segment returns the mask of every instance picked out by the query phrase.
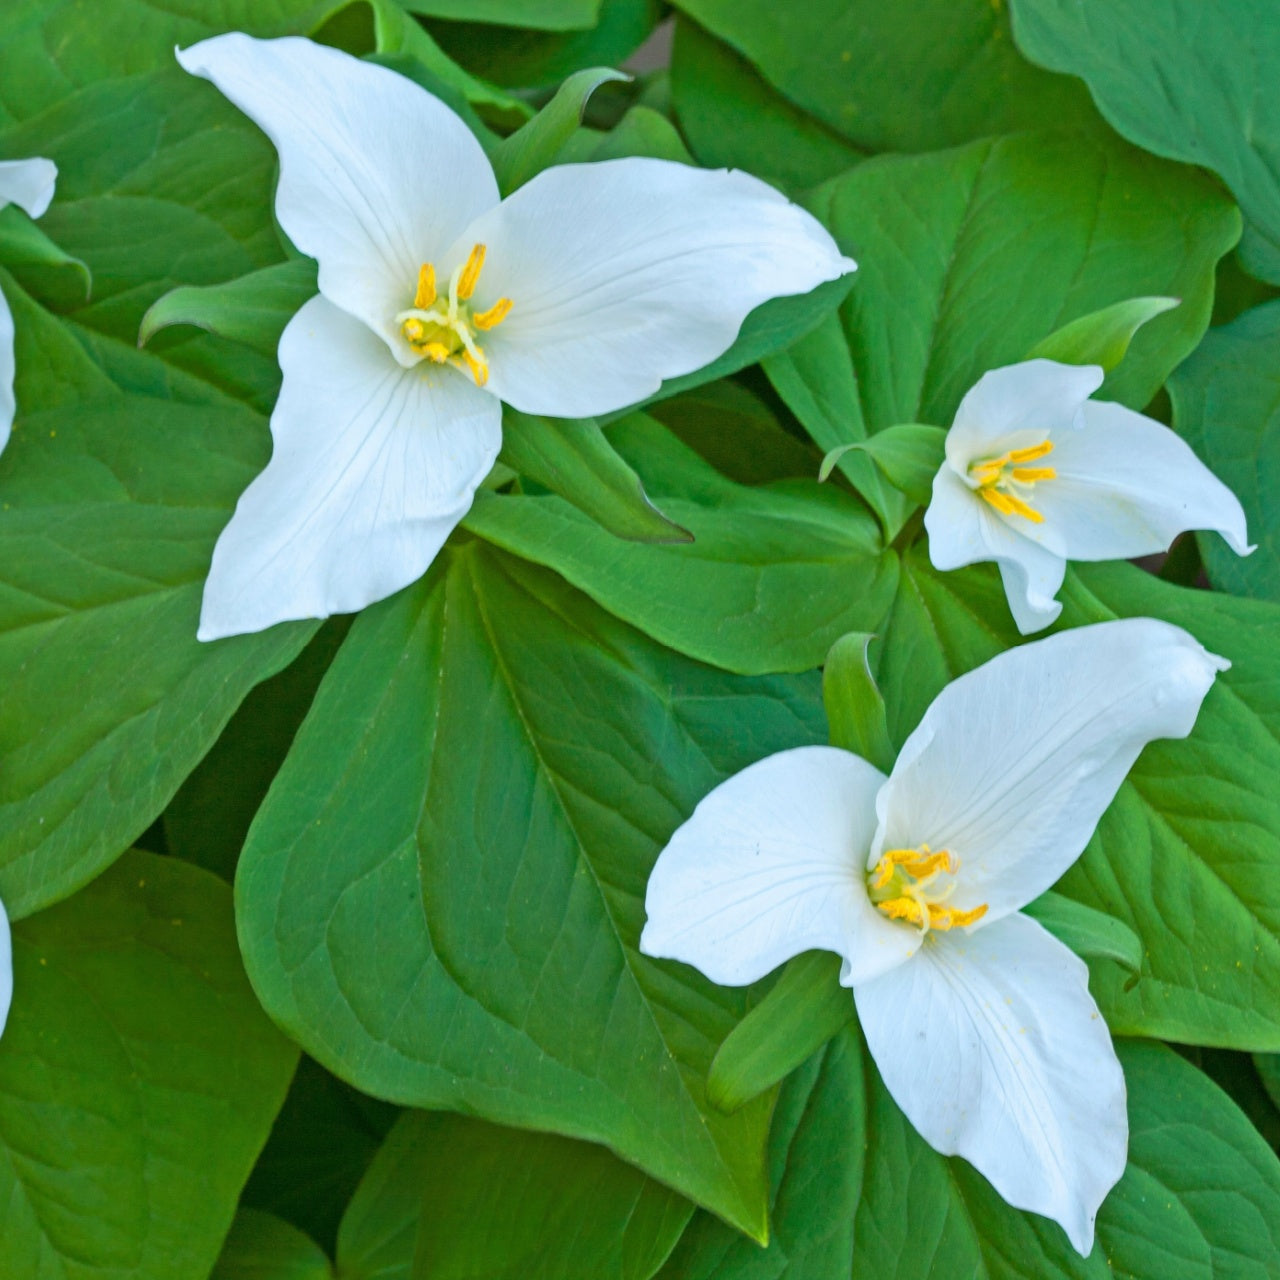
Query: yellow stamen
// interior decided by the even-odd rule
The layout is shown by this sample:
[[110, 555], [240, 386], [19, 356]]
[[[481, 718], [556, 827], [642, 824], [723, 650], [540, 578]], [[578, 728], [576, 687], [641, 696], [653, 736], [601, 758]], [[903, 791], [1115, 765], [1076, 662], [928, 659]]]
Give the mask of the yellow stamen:
[[1007, 454], [1008, 461], [1012, 463], [1020, 463], [1033, 461], [1046, 456], [1051, 453], [1054, 447], [1052, 441], [1046, 440], [1037, 446], [1011, 451]]
[[460, 356], [470, 371], [478, 387], [482, 387], [487, 383], [489, 374], [487, 364], [483, 359], [479, 359], [469, 350], [464, 348]]
[[482, 331], [486, 331], [497, 327], [506, 317], [512, 309], [513, 304], [511, 299], [503, 297], [487, 310], [473, 315], [472, 320], [474, 327]]
[[1010, 471], [1011, 478], [1020, 483], [1035, 483], [1036, 481], [1056, 478], [1056, 469], [1051, 467], [1039, 468], [1013, 467]]
[[990, 488], [979, 489], [980, 496], [996, 509], [1004, 514], [1017, 514], [1037, 524], [1045, 522], [1043, 515], [1015, 495]]
[[885, 851], [869, 875], [869, 894], [874, 905], [890, 919], [912, 924], [926, 934], [932, 928], [943, 932], [972, 924], [983, 917], [988, 909], [985, 903], [966, 911], [941, 905], [956, 887], [953, 881], [940, 891], [929, 888], [940, 875], [954, 875], [960, 864], [948, 850], [932, 851], [926, 843], [916, 848], [898, 848]]
[[437, 297], [434, 266], [430, 263], [425, 263], [420, 267], [413, 305], [415, 309], [427, 309], [433, 305]]
[[424, 323], [416, 318], [410, 318], [404, 322], [402, 330], [406, 339], [412, 344], [422, 342], [426, 331]]
[[474, 291], [484, 264], [486, 249], [485, 244], [476, 244], [471, 251], [458, 282], [457, 295], [458, 299], [465, 300], [469, 299]]
[[435, 363], [442, 364], [448, 361], [449, 353], [448, 347], [442, 342], [430, 342], [423, 345], [420, 350], [425, 357]]

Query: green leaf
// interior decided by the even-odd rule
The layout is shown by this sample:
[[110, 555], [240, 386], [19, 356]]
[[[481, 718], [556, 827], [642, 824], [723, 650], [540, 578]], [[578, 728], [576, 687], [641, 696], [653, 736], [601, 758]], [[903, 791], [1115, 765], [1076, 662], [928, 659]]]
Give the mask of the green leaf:
[[589, 153], [574, 158], [567, 150], [561, 157], [562, 163], [575, 158], [594, 161], [640, 156], [662, 159], [677, 163], [694, 164], [693, 159], [678, 131], [668, 118], [650, 107], [640, 104], [629, 108], [615, 127], [602, 136], [583, 130], [579, 134], [586, 134], [594, 141]]
[[604, 1148], [549, 1134], [522, 1132], [452, 1115], [412, 1113], [403, 1120], [395, 1140], [421, 1148], [427, 1158], [418, 1160], [414, 1180], [422, 1196], [413, 1276], [428, 1280], [558, 1280], [568, 1276], [588, 1276], [596, 1280], [648, 1280], [670, 1253], [694, 1210], [691, 1203], [619, 1160]]
[[1082, 957], [1113, 960], [1134, 974], [1139, 974], [1142, 966], [1142, 944], [1135, 932], [1121, 921], [1056, 892], [1049, 891], [1022, 909], [1024, 913], [1035, 919], [1057, 938]]
[[110, 1272], [136, 1280], [205, 1280], [232, 1220], [239, 1192], [285, 1093], [298, 1053], [265, 1018], [244, 976], [236, 946], [230, 890], [214, 877], [176, 860], [131, 851], [86, 891], [14, 927], [14, 1002], [0, 1050], [0, 1248], [9, 1275], [90, 1280]]
[[0, 860], [0, 897], [18, 919], [76, 890], [105, 867], [156, 818], [252, 686], [290, 662], [316, 628], [314, 623], [293, 624], [207, 646], [195, 640], [200, 597], [214, 540], [239, 494], [266, 459], [266, 427], [258, 415], [146, 354], [53, 321], [10, 283], [2, 286], [16, 316], [19, 405], [42, 407], [22, 414], [0, 464], [3, 511], [0, 546], [0, 683], [5, 689], [5, 714], [0, 720], [0, 822], [6, 833]]
[[804, 189], [846, 170], [863, 158], [863, 153], [838, 134], [773, 90], [743, 57], [687, 19], [677, 17], [671, 65], [672, 108], [693, 153], [704, 166], [712, 168], [742, 168], [787, 189]]
[[744, 1010], [744, 994], [717, 989], [684, 966], [655, 964], [637, 954], [645, 880], [659, 848], [709, 788], [754, 758], [822, 736], [815, 680], [740, 680], [676, 657], [603, 613], [556, 577], [473, 541], [447, 547], [424, 581], [358, 616], [250, 833], [237, 876], [240, 939], [256, 989], [272, 1016], [330, 1070], [379, 1097], [597, 1141], [755, 1236], [765, 1232], [761, 1155], [768, 1118], [767, 1102], [722, 1118], [705, 1103], [704, 1083], [712, 1052]]
[[498, 84], [525, 89], [543, 89], [558, 85], [575, 72], [597, 66], [619, 66], [644, 42], [663, 15], [663, 7], [658, 0], [600, 0], [599, 21], [590, 30], [567, 32], [539, 32], [522, 25], [500, 27], [478, 22], [434, 23], [432, 33], [446, 52], [458, 62]]
[[331, 1252], [347, 1206], [400, 1112], [394, 1107], [360, 1093], [335, 1078], [309, 1058], [303, 1057], [267, 1142], [241, 1195], [241, 1205], [284, 1219]]
[[767, 82], [799, 108], [863, 151], [920, 151], [957, 144], [984, 135], [1047, 127], [1094, 127], [1097, 116], [1081, 86], [1028, 65], [1013, 46], [1004, 7], [985, 0], [902, 0], [891, 6], [860, 0], [811, 0], [804, 4], [779, 4], [771, 0], [678, 0], [678, 8], [753, 63]]
[[1162, 1045], [1120, 1040], [1116, 1045], [1127, 1081], [1130, 1132], [1129, 1161], [1124, 1176], [1104, 1201], [1097, 1222], [1097, 1242], [1089, 1259], [1079, 1258], [1056, 1223], [1009, 1207], [965, 1160], [940, 1156], [914, 1132], [886, 1091], [852, 1027], [789, 1080], [780, 1097], [771, 1144], [774, 1236], [763, 1253], [705, 1214], [697, 1214], [658, 1280], [828, 1280], [833, 1277], [891, 1275], [904, 1280], [999, 1280], [1018, 1276], [1070, 1280], [1205, 1280], [1221, 1276], [1265, 1278], [1280, 1268], [1280, 1162], [1228, 1096], [1191, 1065]]
[[791, 960], [762, 1002], [754, 1007], [723, 1042], [712, 1063], [707, 1082], [707, 1099], [720, 1110], [729, 1114], [777, 1084], [843, 1029], [855, 1016], [852, 993], [839, 985], [840, 957], [826, 952], [808, 952]]
[[594, 420], [559, 420], [528, 415], [504, 406], [503, 445], [499, 461], [560, 496], [616, 538], [649, 543], [682, 543], [692, 541], [692, 534], [666, 517], [650, 500], [638, 475], [614, 448]]
[[81, 280], [84, 299], [89, 299], [92, 287], [92, 275], [86, 263], [68, 254], [45, 234], [34, 221], [15, 205], [10, 205], [0, 210], [0, 264], [11, 269], [15, 267], [72, 268]]
[[266, 267], [220, 285], [176, 287], [152, 304], [142, 319], [137, 344], [144, 347], [156, 333], [172, 325], [192, 325], [210, 333], [245, 344], [274, 359], [281, 332], [296, 311], [317, 292], [316, 265], [311, 259], [299, 258]]
[[1196, 536], [1210, 580], [1222, 590], [1280, 601], [1280, 508], [1271, 478], [1280, 459], [1280, 303], [1273, 302], [1246, 313], [1227, 326], [1209, 332], [1200, 346], [1168, 382], [1176, 427], [1210, 469], [1233, 490], [1245, 509], [1250, 537], [1259, 549], [1249, 557], [1238, 557], [1217, 534], [1203, 533]]
[[210, 1280], [333, 1280], [334, 1272], [327, 1256], [309, 1237], [281, 1219], [252, 1209], [241, 1209], [236, 1216]]
[[823, 675], [823, 692], [831, 744], [859, 755], [885, 773], [891, 772], [897, 753], [889, 736], [884, 699], [873, 677], [868, 660], [869, 647], [875, 636], [864, 633], [850, 633], [837, 640], [827, 655]]
[[946, 429], [925, 424], [909, 423], [887, 427], [866, 441], [843, 444], [828, 452], [819, 471], [819, 481], [825, 481], [842, 455], [854, 450], [866, 452], [890, 484], [917, 505], [926, 505], [930, 500], [933, 480], [943, 462]]
[[[1068, 574], [1061, 626], [1073, 626], [1126, 616], [1160, 617], [1186, 629], [1211, 651], [1229, 658], [1233, 668], [1217, 677], [1188, 739], [1154, 742], [1145, 749], [1081, 857], [1054, 890], [1121, 922], [1142, 940], [1142, 965], [1138, 982], [1123, 964], [1091, 960], [1091, 988], [1113, 1031], [1244, 1050], [1280, 1050], [1280, 806], [1272, 780], [1280, 770], [1280, 685], [1271, 638], [1280, 626], [1280, 611], [1273, 605], [1171, 586], [1127, 564], [1083, 566]], [[901, 743], [944, 683], [1018, 642], [997, 575], [992, 568], [938, 574], [916, 548], [905, 558], [897, 601], [882, 634], [877, 674], [889, 710], [891, 734]]]
[[1180, 299], [1165, 297], [1131, 298], [1080, 317], [1056, 330], [1031, 348], [1026, 359], [1043, 358], [1069, 364], [1101, 366], [1106, 373], [1113, 371], [1123, 360], [1136, 333], [1147, 322], [1179, 305]]
[[537, 173], [555, 163], [557, 157], [582, 122], [588, 99], [601, 84], [613, 81], [627, 81], [631, 78], [624, 73], [605, 67], [595, 67], [575, 73], [566, 80], [546, 106], [517, 130], [498, 144], [491, 157], [500, 190], [504, 196], [519, 188]]
[[400, 0], [406, 10], [429, 17], [506, 25], [538, 30], [559, 31], [594, 27], [598, 19], [601, 0]]
[[748, 488], [722, 478], [651, 418], [634, 414], [610, 428], [612, 445], [634, 466], [669, 518], [691, 531], [695, 541], [678, 547], [620, 543], [558, 496], [478, 495], [464, 526], [509, 551], [555, 569], [607, 609], [679, 652], [743, 674], [805, 670], [821, 665], [831, 644], [848, 630], [874, 630], [893, 596], [896, 565], [883, 559], [874, 521], [853, 497], [809, 480]]
[[[1109, 397], [1140, 410], [1201, 338], [1210, 313], [1216, 263], [1236, 242], [1239, 214], [1210, 179], [1196, 171], [1156, 161], [1119, 143], [1045, 134], [1002, 138], [936, 154], [872, 159], [818, 191], [810, 204], [860, 266], [856, 286], [840, 311], [864, 421], [871, 432], [903, 421], [949, 425], [961, 398], [987, 370], [1020, 361], [1035, 344], [1065, 323], [1126, 298], [1177, 295], [1183, 304], [1143, 326], [1108, 386]], [[826, 449], [859, 436], [818, 441]], [[818, 377], [831, 362], [826, 359], [812, 370]]]
[[1280, 34], [1270, 0], [1137, 0], [1118, 6], [1106, 0], [1012, 0], [1016, 43], [1030, 59], [1050, 69], [1083, 77], [1104, 117], [1126, 138], [1156, 154], [1211, 169], [1218, 173], [1242, 206], [1248, 223], [1241, 253], [1250, 271], [1274, 283], [1280, 283], [1280, 178], [1273, 159], [1280, 144], [1280, 103], [1263, 88], [1280, 79]]

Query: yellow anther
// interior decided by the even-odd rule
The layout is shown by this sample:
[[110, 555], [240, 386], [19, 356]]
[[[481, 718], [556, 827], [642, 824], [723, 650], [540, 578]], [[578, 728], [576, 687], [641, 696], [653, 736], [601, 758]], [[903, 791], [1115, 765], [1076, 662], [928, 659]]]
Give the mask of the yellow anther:
[[1054, 449], [1053, 442], [1047, 439], [1037, 446], [1011, 451], [1005, 456], [1010, 463], [1022, 463], [1036, 460], [1046, 456]]
[[1051, 467], [1040, 468], [1014, 467], [1010, 471], [1011, 478], [1020, 483], [1035, 483], [1036, 481], [1056, 478], [1056, 469]]
[[457, 294], [458, 300], [466, 300], [470, 298], [478, 282], [485, 258], [487, 247], [483, 244], [475, 244], [464, 267], [458, 282]]
[[1037, 524], [1045, 522], [1043, 515], [1017, 496], [994, 488], [979, 488], [979, 495], [995, 509], [1006, 515], [1019, 515]]
[[425, 336], [426, 328], [422, 321], [415, 318], [410, 318], [403, 323], [402, 331], [406, 339], [412, 344], [420, 343]]
[[512, 309], [513, 304], [511, 299], [503, 297], [487, 310], [473, 315], [472, 323], [475, 328], [484, 331], [490, 330], [500, 325]]
[[437, 297], [434, 266], [430, 263], [425, 263], [420, 267], [413, 305], [415, 309], [427, 309], [433, 305]]
[[443, 342], [430, 342], [421, 346], [420, 353], [433, 362], [441, 365], [449, 359], [449, 349]]
[[916, 848], [898, 848], [885, 851], [869, 875], [869, 892], [872, 903], [890, 919], [912, 924], [926, 934], [931, 928], [943, 931], [972, 924], [987, 913], [986, 903], [966, 911], [942, 905], [954, 889], [954, 882], [945, 886], [940, 893], [929, 886], [941, 875], [953, 875], [959, 868], [959, 863], [948, 850], [932, 851], [926, 843]]
[[487, 362], [476, 358], [469, 350], [464, 349], [460, 354], [466, 366], [470, 371], [478, 387], [483, 387], [488, 381], [488, 371]]

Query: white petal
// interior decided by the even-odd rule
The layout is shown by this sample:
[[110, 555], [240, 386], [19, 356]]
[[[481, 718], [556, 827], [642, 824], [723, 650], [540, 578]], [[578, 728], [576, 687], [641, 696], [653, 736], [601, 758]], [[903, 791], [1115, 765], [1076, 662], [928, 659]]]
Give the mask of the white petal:
[[737, 171], [710, 172], [656, 159], [630, 158], [590, 164], [571, 164], [545, 170], [470, 227], [451, 257], [461, 259], [473, 240], [489, 247], [475, 302], [485, 308], [504, 295], [515, 304], [507, 320], [484, 337], [491, 362], [490, 390], [522, 411], [572, 417], [608, 412], [646, 397], [664, 380], [702, 367], [731, 346], [747, 313], [769, 298], [806, 292], [853, 269], [820, 222], [762, 182]]
[[1038, 443], [1052, 433], [1069, 429], [1076, 421], [1082, 405], [1103, 382], [1104, 372], [1096, 366], [1074, 366], [1043, 359], [1034, 359], [987, 372], [962, 399], [946, 439], [946, 457], [962, 476], [972, 461], [1029, 444]]
[[886, 848], [929, 846], [950, 851], [960, 864], [950, 904], [965, 910], [986, 902], [990, 911], [980, 927], [1024, 906], [1053, 884], [1082, 851], [1144, 744], [1155, 739], [1186, 737], [1217, 671], [1229, 667], [1179, 627], [1142, 617], [1078, 628], [1008, 651], [952, 682], [940, 693], [906, 743], [876, 804], [880, 822], [868, 865]]
[[16, 202], [31, 218], [38, 218], [46, 211], [53, 198], [57, 174], [57, 167], [51, 160], [37, 157], [20, 160], [0, 161], [0, 207]]
[[949, 463], [944, 463], [934, 479], [931, 501], [923, 519], [929, 540], [929, 555], [934, 567], [945, 572], [989, 559], [998, 562], [1010, 608], [1021, 633], [1027, 634], [1052, 624], [1062, 607], [1054, 598], [1065, 577], [1066, 561], [1058, 554], [1028, 539], [1014, 527], [1014, 522], [997, 513], [961, 480]]
[[4, 295], [0, 291], [0, 453], [4, 450], [9, 439], [16, 410], [14, 385], [15, 379], [15, 354], [14, 350], [15, 332], [12, 314]]
[[884, 776], [860, 757], [832, 747], [812, 746], [781, 752], [752, 765], [710, 791], [661, 853], [649, 880], [646, 899], [647, 922], [639, 944], [643, 954], [688, 962], [722, 985], [743, 985], [757, 980], [794, 955], [815, 948], [844, 955], [850, 983], [902, 962], [919, 946], [917, 930], [888, 921], [867, 898], [864, 863], [875, 825], [874, 801]]
[[1249, 553], [1244, 511], [1233, 493], [1202, 464], [1188, 445], [1166, 426], [1109, 401], [1085, 404], [1081, 428], [1055, 437], [1051, 462], [1057, 478], [1036, 484], [1035, 503], [1070, 560], [1102, 560], [1128, 558], [1165, 550], [1179, 533], [1189, 530], [1217, 530], [1240, 555]]
[[440, 101], [403, 76], [302, 38], [259, 40], [235, 32], [203, 41], [177, 54], [184, 69], [211, 81], [265, 131], [281, 157], [275, 208], [282, 227], [301, 251], [319, 260], [319, 289], [329, 300], [381, 333], [403, 365], [415, 362], [393, 318], [411, 304], [421, 263], [438, 260], [467, 224], [498, 200], [497, 184], [479, 143], [458, 117]]
[[1056, 1219], [1082, 1256], [1092, 1250], [1096, 1212], [1125, 1167], [1128, 1135], [1125, 1083], [1106, 1025], [1087, 989], [1087, 966], [1032, 919], [1016, 914], [985, 930], [933, 935], [911, 962], [854, 989], [857, 1008], [870, 1051], [890, 1093], [921, 1136], [938, 1151], [970, 1160], [1009, 1204]]
[[284, 383], [270, 423], [275, 447], [269, 465], [246, 490], [216, 546], [204, 596], [199, 637], [205, 640], [261, 629], [287, 619], [323, 617], [357, 609], [389, 595], [421, 576], [471, 502], [474, 490], [491, 468], [501, 443], [501, 406], [454, 369], [422, 366], [404, 371], [370, 330], [318, 296], [302, 307], [283, 332], [279, 353]]

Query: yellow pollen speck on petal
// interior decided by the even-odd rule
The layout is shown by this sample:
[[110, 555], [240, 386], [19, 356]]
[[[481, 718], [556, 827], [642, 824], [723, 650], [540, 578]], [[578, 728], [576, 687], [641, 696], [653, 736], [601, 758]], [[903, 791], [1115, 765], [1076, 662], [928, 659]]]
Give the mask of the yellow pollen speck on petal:
[[482, 331], [490, 330], [500, 325], [510, 312], [513, 305], [511, 298], [502, 297], [488, 310], [474, 314], [472, 321], [474, 327]]
[[487, 247], [483, 244], [475, 244], [464, 267], [458, 282], [457, 297], [461, 300], [466, 300], [471, 297], [478, 282], [484, 263]]
[[434, 266], [430, 263], [425, 263], [420, 267], [413, 305], [415, 309], [428, 309], [436, 302], [437, 294]]

